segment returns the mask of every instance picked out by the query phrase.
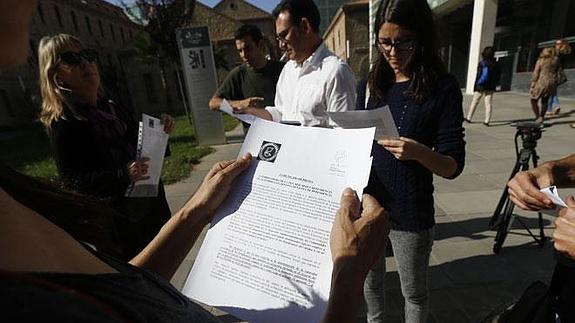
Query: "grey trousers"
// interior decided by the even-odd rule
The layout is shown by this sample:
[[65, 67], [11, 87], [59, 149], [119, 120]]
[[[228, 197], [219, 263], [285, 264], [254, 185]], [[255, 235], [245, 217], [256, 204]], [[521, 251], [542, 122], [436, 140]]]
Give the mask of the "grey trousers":
[[[412, 323], [426, 322], [429, 312], [428, 268], [430, 255], [433, 243], [434, 229], [430, 229], [416, 232], [397, 231], [393, 229], [389, 235], [393, 250], [400, 280], [402, 294], [405, 301], [405, 322]], [[382, 256], [368, 274], [364, 284], [364, 296], [366, 303], [367, 323], [384, 322], [385, 288], [385, 277], [386, 271], [385, 256]]]

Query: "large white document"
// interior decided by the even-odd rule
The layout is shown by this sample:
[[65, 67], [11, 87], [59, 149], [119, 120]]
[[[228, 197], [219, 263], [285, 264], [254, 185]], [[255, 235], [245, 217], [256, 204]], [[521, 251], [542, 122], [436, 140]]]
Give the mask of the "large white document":
[[229, 103], [226, 99], [223, 99], [220, 105], [220, 111], [225, 113], [241, 121], [251, 124], [258, 118], [253, 115], [247, 114], [239, 114], [234, 112], [233, 109]]
[[193, 299], [218, 308], [242, 319], [252, 322], [319, 322], [325, 310], [330, 290], [332, 264], [329, 242], [331, 228], [343, 189], [349, 186], [361, 194], [368, 181], [371, 163], [371, 151], [375, 128], [348, 130], [290, 126], [258, 119], [251, 127], [239, 155], [249, 152], [255, 157], [249, 169], [237, 179], [230, 195], [216, 213], [183, 290], [185, 294]]
[[383, 139], [395, 139], [400, 137], [392, 115], [388, 106], [385, 106], [380, 108], [371, 110], [359, 110], [339, 112], [328, 112], [329, 117], [340, 127], [347, 129], [353, 129], [374, 127], [376, 128], [375, 137], [376, 140]]
[[165, 154], [168, 141], [169, 135], [164, 132], [160, 119], [152, 117], [142, 113], [142, 120], [140, 123], [137, 153], [137, 158], [147, 157], [150, 159], [148, 163], [148, 179], [135, 182], [130, 185], [127, 190], [125, 196], [128, 197], [154, 197], [158, 195], [158, 188]]

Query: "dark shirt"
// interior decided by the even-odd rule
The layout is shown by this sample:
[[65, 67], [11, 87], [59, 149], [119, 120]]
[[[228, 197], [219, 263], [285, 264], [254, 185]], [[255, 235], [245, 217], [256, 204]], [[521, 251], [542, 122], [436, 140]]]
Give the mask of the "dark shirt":
[[216, 318], [180, 293], [163, 278], [153, 273], [110, 258], [101, 257], [104, 262], [115, 268], [120, 273], [102, 274], [32, 273], [16, 273], [0, 271], [0, 302], [3, 314], [3, 320], [7, 322], [170, 322], [219, 322]]
[[222, 98], [232, 100], [239, 100], [254, 97], [264, 97], [263, 105], [268, 106], [273, 106], [274, 102], [277, 82], [282, 69], [286, 63], [274, 61], [268, 61], [265, 67], [257, 70], [249, 67], [245, 64], [236, 67], [230, 72], [220, 87], [216, 90], [216, 95]]
[[[421, 104], [417, 104], [411, 97], [405, 94], [409, 86], [409, 82], [396, 83], [388, 92], [383, 100], [376, 102], [370, 99], [368, 103], [368, 109], [373, 109], [388, 104], [400, 136], [411, 138], [441, 154], [453, 157], [457, 164], [457, 171], [451, 178], [458, 176], [464, 168], [465, 148], [462, 106], [462, 95], [456, 80], [451, 76], [446, 76], [437, 81], [437, 89], [434, 94]], [[372, 194], [390, 214], [391, 225], [394, 230], [409, 231], [418, 231], [430, 228], [434, 225], [433, 173], [416, 161], [401, 161], [397, 159], [380, 145], [374, 142], [372, 151], [373, 161], [369, 182], [366, 192]]]
[[[495, 61], [490, 61], [482, 60], [478, 65], [476, 78], [475, 82], [474, 91], [495, 91], [496, 88], [500, 81], [501, 74], [499, 64]], [[487, 79], [484, 84], [479, 85], [477, 83], [481, 76], [482, 72], [483, 66], [486, 66], [488, 70], [488, 74]]]
[[[53, 122], [49, 130], [49, 134], [59, 175], [68, 188], [81, 193], [101, 198], [109, 199], [112, 206], [120, 214], [115, 220], [120, 240], [125, 253], [125, 260], [134, 256], [151, 241], [171, 215], [162, 182], [158, 188], [158, 195], [154, 197], [129, 198], [124, 196], [130, 181], [127, 171], [127, 164], [135, 160], [138, 135], [138, 124], [130, 110], [116, 105], [107, 100], [100, 100], [98, 107], [75, 106], [75, 110], [83, 117], [77, 118], [71, 115]], [[101, 109], [107, 113], [113, 113], [121, 124], [123, 131], [118, 130], [117, 122], [109, 122], [98, 114], [89, 111], [88, 109]]]
[[107, 100], [100, 100], [97, 109], [101, 109], [107, 112], [113, 112], [126, 128], [122, 134], [107, 134], [103, 131], [101, 122], [94, 120], [87, 110], [96, 108], [84, 106], [76, 106], [75, 110], [81, 116], [78, 118], [68, 114], [65, 118], [59, 119], [53, 122], [49, 130], [49, 134], [54, 152], [55, 161], [60, 176], [69, 187], [82, 193], [100, 197], [118, 198], [122, 196], [130, 182], [127, 170], [128, 163], [135, 160], [136, 151], [135, 147], [138, 137], [138, 127], [137, 122], [130, 111], [120, 107], [114, 106]]

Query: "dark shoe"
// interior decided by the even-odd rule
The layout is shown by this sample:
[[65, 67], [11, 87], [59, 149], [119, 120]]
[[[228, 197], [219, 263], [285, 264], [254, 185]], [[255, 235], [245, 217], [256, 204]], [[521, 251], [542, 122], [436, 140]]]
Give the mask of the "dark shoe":
[[465, 118], [464, 118], [464, 122], [471, 123], [473, 122], [469, 119]]
[[490, 126], [488, 122], [483, 122], [483, 125], [489, 127]]

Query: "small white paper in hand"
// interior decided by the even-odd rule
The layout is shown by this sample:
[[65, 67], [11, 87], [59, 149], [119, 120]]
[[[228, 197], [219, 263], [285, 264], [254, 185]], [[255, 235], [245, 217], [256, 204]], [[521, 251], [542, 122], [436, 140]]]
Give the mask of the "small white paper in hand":
[[556, 186], [552, 186], [541, 189], [540, 191], [550, 198], [553, 203], [555, 204], [555, 208], [551, 209], [542, 209], [541, 212], [550, 215], [557, 216], [558, 212], [563, 208], [568, 207], [567, 205], [558, 194], [558, 190]]
[[254, 116], [249, 114], [239, 114], [234, 112], [233, 109], [229, 103], [226, 99], [223, 99], [220, 105], [220, 111], [225, 113], [241, 121], [251, 124], [255, 121], [257, 117]]
[[345, 129], [355, 129], [375, 127], [376, 129], [375, 136], [375, 140], [386, 139], [396, 139], [400, 137], [392, 115], [388, 106], [383, 106], [383, 107], [371, 110], [361, 110], [338, 112], [327, 112], [332, 121], [338, 126]]
[[125, 194], [126, 197], [156, 197], [159, 191], [158, 188], [166, 149], [168, 142], [169, 135], [164, 132], [161, 120], [142, 113], [142, 120], [139, 126], [139, 136], [137, 146], [137, 158], [147, 157], [150, 159], [148, 163], [148, 174], [149, 178], [145, 180], [141, 180], [131, 184], [128, 188]]

